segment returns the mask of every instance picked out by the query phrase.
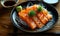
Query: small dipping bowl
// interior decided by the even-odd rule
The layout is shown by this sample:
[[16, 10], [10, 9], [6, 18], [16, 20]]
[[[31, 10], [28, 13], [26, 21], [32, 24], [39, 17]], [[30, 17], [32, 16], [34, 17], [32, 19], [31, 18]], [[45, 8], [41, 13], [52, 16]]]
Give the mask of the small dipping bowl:
[[[20, 0], [2, 0], [0, 1], [2, 6], [6, 8], [8, 8], [16, 6], [19, 1]], [[11, 6], [6, 6], [4, 3], [8, 1], [13, 1], [16, 3]], [[9, 3], [10, 2], [8, 2], [8, 3]]]
[[55, 5], [60, 1], [58, 0], [44, 0], [42, 1], [48, 4]]

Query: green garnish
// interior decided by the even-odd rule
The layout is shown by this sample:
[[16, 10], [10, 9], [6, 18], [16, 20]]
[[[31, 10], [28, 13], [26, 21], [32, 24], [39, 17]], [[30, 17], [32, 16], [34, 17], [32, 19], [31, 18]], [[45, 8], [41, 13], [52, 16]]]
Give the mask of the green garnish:
[[17, 12], [18, 12], [22, 10], [22, 6], [17, 6], [16, 8]]
[[38, 13], [39, 12], [42, 10], [42, 6], [39, 6], [37, 9]]
[[36, 15], [35, 11], [31, 10], [28, 14], [29, 16], [33, 16]]

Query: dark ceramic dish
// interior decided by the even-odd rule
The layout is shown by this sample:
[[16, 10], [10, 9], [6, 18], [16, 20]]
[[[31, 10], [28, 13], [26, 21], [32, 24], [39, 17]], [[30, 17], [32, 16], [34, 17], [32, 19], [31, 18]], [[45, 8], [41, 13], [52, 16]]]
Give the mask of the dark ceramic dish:
[[53, 24], [54, 26], [58, 19], [58, 14], [55, 8], [52, 6], [43, 2], [37, 1], [29, 1], [19, 4], [20, 5], [24, 8], [26, 8], [27, 4], [29, 4], [29, 6], [35, 4], [39, 4], [43, 6], [45, 8], [52, 14], [53, 18], [42, 28], [37, 29], [33, 30], [29, 29], [29, 28], [24, 21], [23, 21], [19, 18], [17, 13], [18, 13], [16, 10], [16, 8], [13, 8], [12, 12], [11, 10], [11, 14], [10, 17], [11, 15], [11, 20], [14, 26], [15, 26], [21, 30], [27, 32], [34, 33], [46, 31], [52, 28], [53, 26]]

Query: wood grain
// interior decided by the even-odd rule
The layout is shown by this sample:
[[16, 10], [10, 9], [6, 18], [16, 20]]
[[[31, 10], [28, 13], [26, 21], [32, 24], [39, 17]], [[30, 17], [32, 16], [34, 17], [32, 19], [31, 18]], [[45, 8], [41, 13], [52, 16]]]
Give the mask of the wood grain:
[[[8, 36], [10, 32], [11, 34], [14, 33], [14, 27], [10, 19], [10, 15], [12, 8], [8, 9], [4, 8], [0, 6], [0, 36]], [[55, 6], [54, 6], [58, 12], [59, 16], [59, 18], [57, 22], [56, 23], [53, 28], [47, 31], [47, 32], [51, 33], [49, 32], [56, 33], [60, 33], [60, 2]], [[28, 0], [23, 0], [25, 1], [21, 0], [23, 1], [19, 0], [19, 4], [20, 3], [27, 1]], [[18, 29], [18, 32], [16, 33], [24, 33], [26, 32], [22, 32], [22, 31]]]

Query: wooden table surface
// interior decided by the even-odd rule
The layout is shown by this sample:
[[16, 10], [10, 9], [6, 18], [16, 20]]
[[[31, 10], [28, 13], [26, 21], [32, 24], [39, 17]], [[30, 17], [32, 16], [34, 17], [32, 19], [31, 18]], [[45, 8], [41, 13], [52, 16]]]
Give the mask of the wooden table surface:
[[[16, 32], [13, 25], [10, 19], [10, 15], [12, 8], [6, 9], [8, 8], [3, 8], [0, 4], [0, 36], [6, 36], [10, 35], [11, 32], [11, 34], [14, 33]], [[52, 29], [51, 29], [45, 32], [54, 33], [60, 33], [60, 2], [55, 6], [54, 6], [57, 10], [59, 15], [59, 19], [58, 20]], [[22, 34], [26, 32], [22, 32], [22, 31], [18, 29], [17, 33], [22, 33]], [[18, 1], [21, 3], [21, 2], [25, 2], [27, 0], [22, 1], [24, 0], [20, 1], [22, 0]], [[15, 32], [14, 32], [14, 31], [15, 31]]]

